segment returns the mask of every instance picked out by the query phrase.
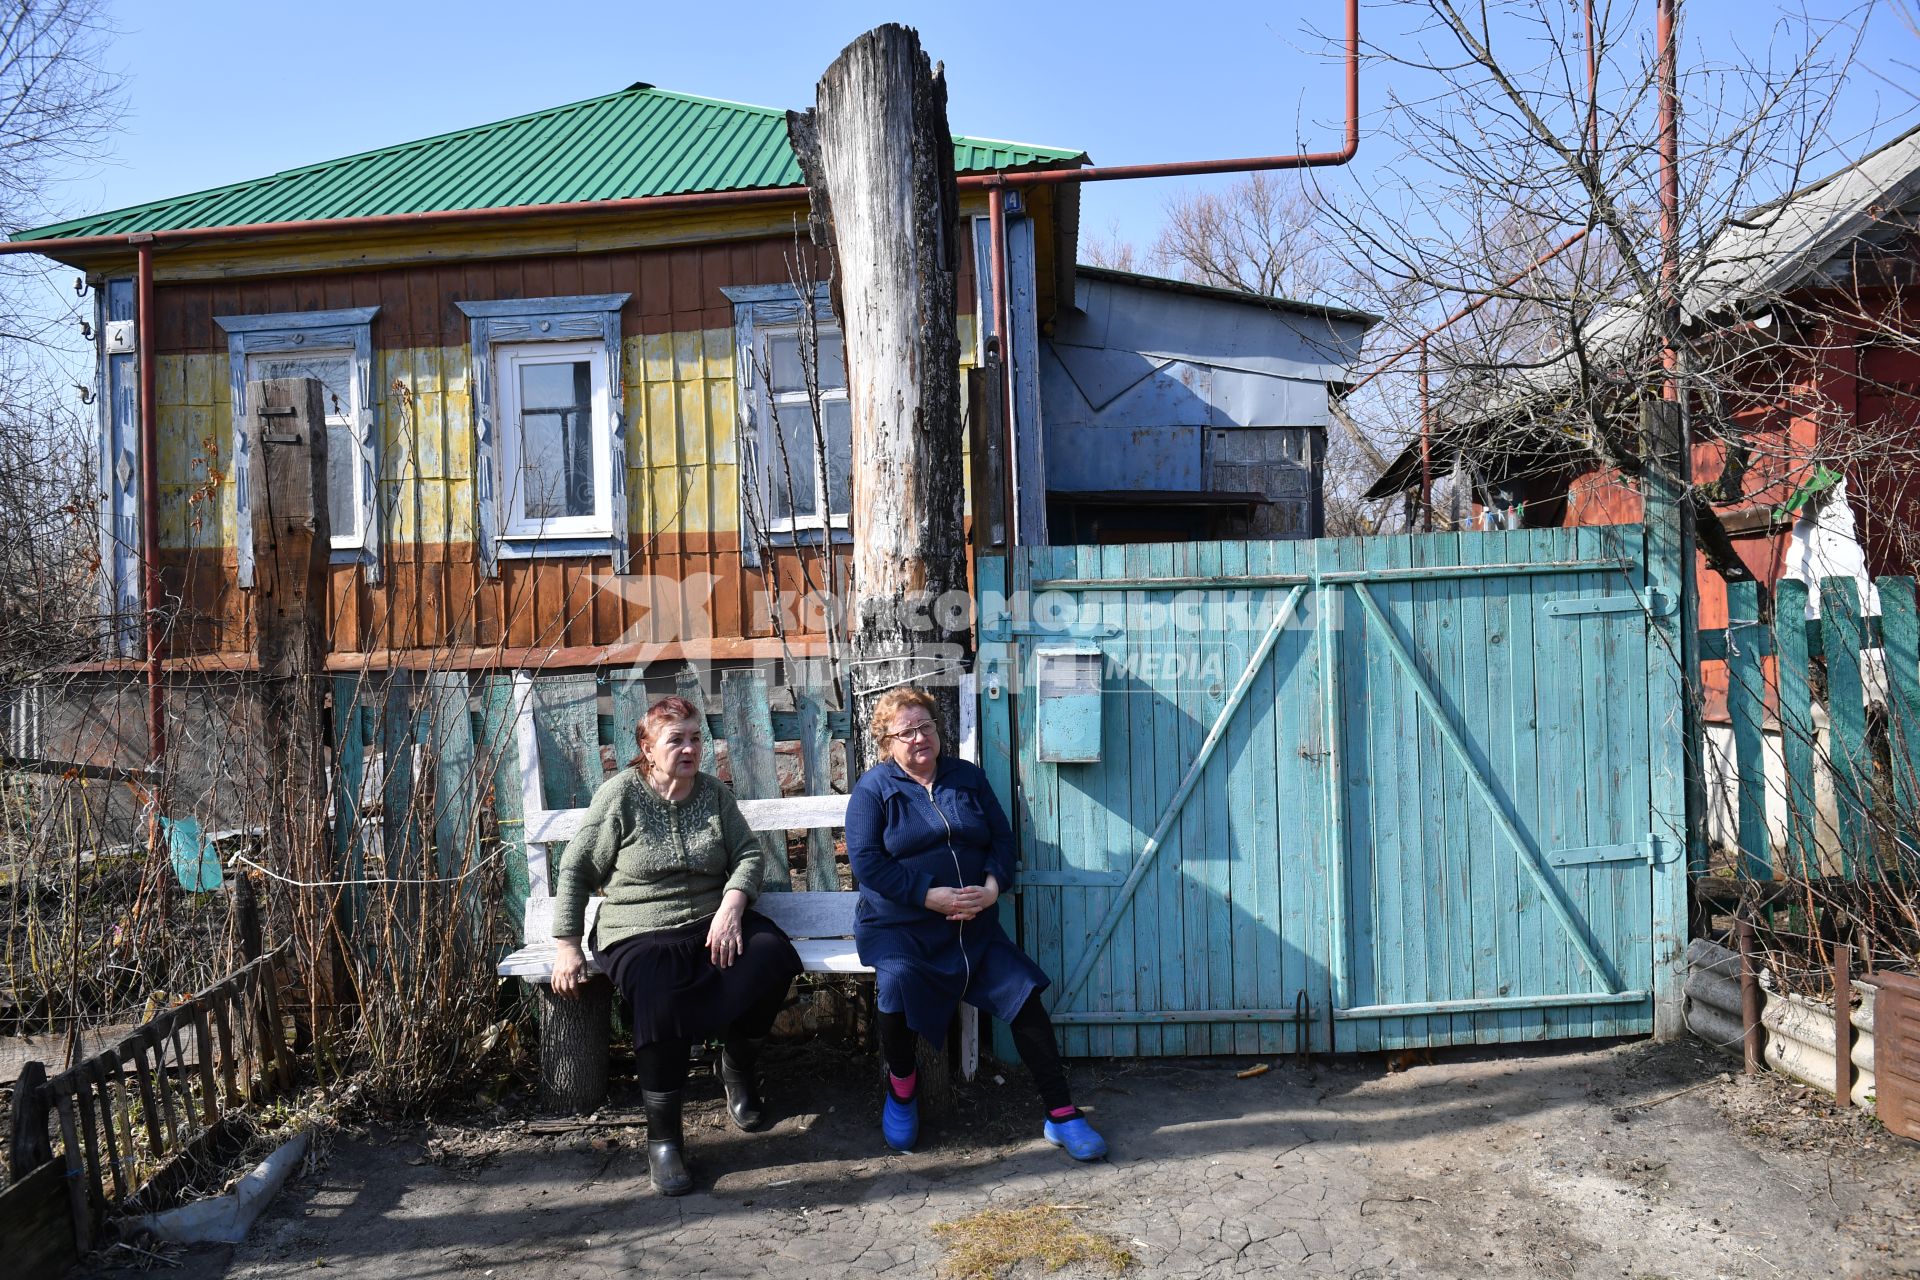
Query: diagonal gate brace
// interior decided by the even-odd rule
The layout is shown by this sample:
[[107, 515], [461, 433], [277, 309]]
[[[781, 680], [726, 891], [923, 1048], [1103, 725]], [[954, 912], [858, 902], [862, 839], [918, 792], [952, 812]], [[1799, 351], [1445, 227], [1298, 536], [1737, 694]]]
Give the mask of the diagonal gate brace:
[[1518, 851], [1520, 863], [1571, 940], [1583, 963], [1610, 995], [1620, 993], [1620, 986], [1586, 938], [1558, 885], [1544, 869], [1540, 853], [1509, 816], [1508, 809], [1471, 756], [1465, 742], [1427, 681], [1422, 677], [1394, 627], [1381, 610], [1364, 583], [1355, 582], [1352, 586], [1396, 665], [1408, 679], [1420, 703], [1434, 721], [1442, 737], [1464, 767], [1469, 782], [1489, 808], [1495, 824]]
[[1228, 726], [1301, 599], [1307, 586], [1303, 583], [1294, 586], [1254, 650], [1184, 776], [1174, 797], [1154, 828], [1128, 876], [1056, 1000], [1056, 1008], [1066, 1008], [1088, 978], [1123, 913], [1150, 868], [1215, 749], [1224, 738]]

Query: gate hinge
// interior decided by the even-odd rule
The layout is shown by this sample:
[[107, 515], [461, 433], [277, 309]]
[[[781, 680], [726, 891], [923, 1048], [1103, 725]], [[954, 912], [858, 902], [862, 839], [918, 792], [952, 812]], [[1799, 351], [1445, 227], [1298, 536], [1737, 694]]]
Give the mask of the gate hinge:
[[1550, 617], [1566, 617], [1625, 612], [1641, 612], [1651, 617], [1665, 617], [1673, 611], [1673, 601], [1667, 593], [1654, 589], [1650, 589], [1642, 595], [1631, 594], [1594, 597], [1553, 599], [1544, 603], [1543, 610]]

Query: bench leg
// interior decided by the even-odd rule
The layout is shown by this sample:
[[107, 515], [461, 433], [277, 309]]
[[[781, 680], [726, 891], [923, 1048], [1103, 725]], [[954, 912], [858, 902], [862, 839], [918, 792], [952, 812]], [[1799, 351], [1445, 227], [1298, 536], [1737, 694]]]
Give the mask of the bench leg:
[[960, 1079], [966, 1082], [972, 1082], [978, 1074], [980, 1053], [980, 1013], [971, 1005], [963, 1002], [959, 1009], [960, 1031], [960, 1059], [959, 1063]]
[[560, 1113], [591, 1113], [606, 1101], [608, 1083], [610, 1030], [613, 992], [611, 983], [600, 977], [588, 982], [577, 999], [556, 997], [548, 984], [538, 984], [540, 1043], [540, 1104], [543, 1110]]
[[922, 1116], [940, 1120], [950, 1118], [955, 1109], [954, 1078], [951, 1063], [951, 1043], [936, 1051], [923, 1039], [917, 1039], [916, 1066], [918, 1080], [917, 1093]]

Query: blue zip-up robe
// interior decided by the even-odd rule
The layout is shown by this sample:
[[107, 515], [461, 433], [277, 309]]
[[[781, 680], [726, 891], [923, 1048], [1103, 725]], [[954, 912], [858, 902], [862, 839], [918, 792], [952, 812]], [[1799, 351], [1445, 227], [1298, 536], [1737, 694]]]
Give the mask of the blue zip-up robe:
[[866, 771], [850, 792], [845, 827], [849, 860], [860, 887], [854, 934], [861, 961], [875, 969], [879, 1010], [905, 1014], [910, 1027], [937, 1048], [941, 1046], [958, 1003], [961, 999], [1009, 1023], [1031, 994], [1050, 985], [1047, 975], [1004, 933], [996, 907], [958, 925], [923, 906], [929, 888], [979, 886], [991, 872], [1004, 896], [1014, 886], [1015, 854], [1012, 830], [981, 769], [965, 760], [939, 757], [931, 794], [893, 762], [885, 760]]

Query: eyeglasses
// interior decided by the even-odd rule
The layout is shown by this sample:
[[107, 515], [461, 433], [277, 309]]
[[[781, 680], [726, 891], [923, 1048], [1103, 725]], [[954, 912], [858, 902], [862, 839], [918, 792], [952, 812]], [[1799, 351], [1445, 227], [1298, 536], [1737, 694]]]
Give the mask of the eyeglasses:
[[938, 738], [938, 730], [931, 721], [923, 721], [888, 734], [888, 738], [906, 741], [913, 741], [925, 738]]

